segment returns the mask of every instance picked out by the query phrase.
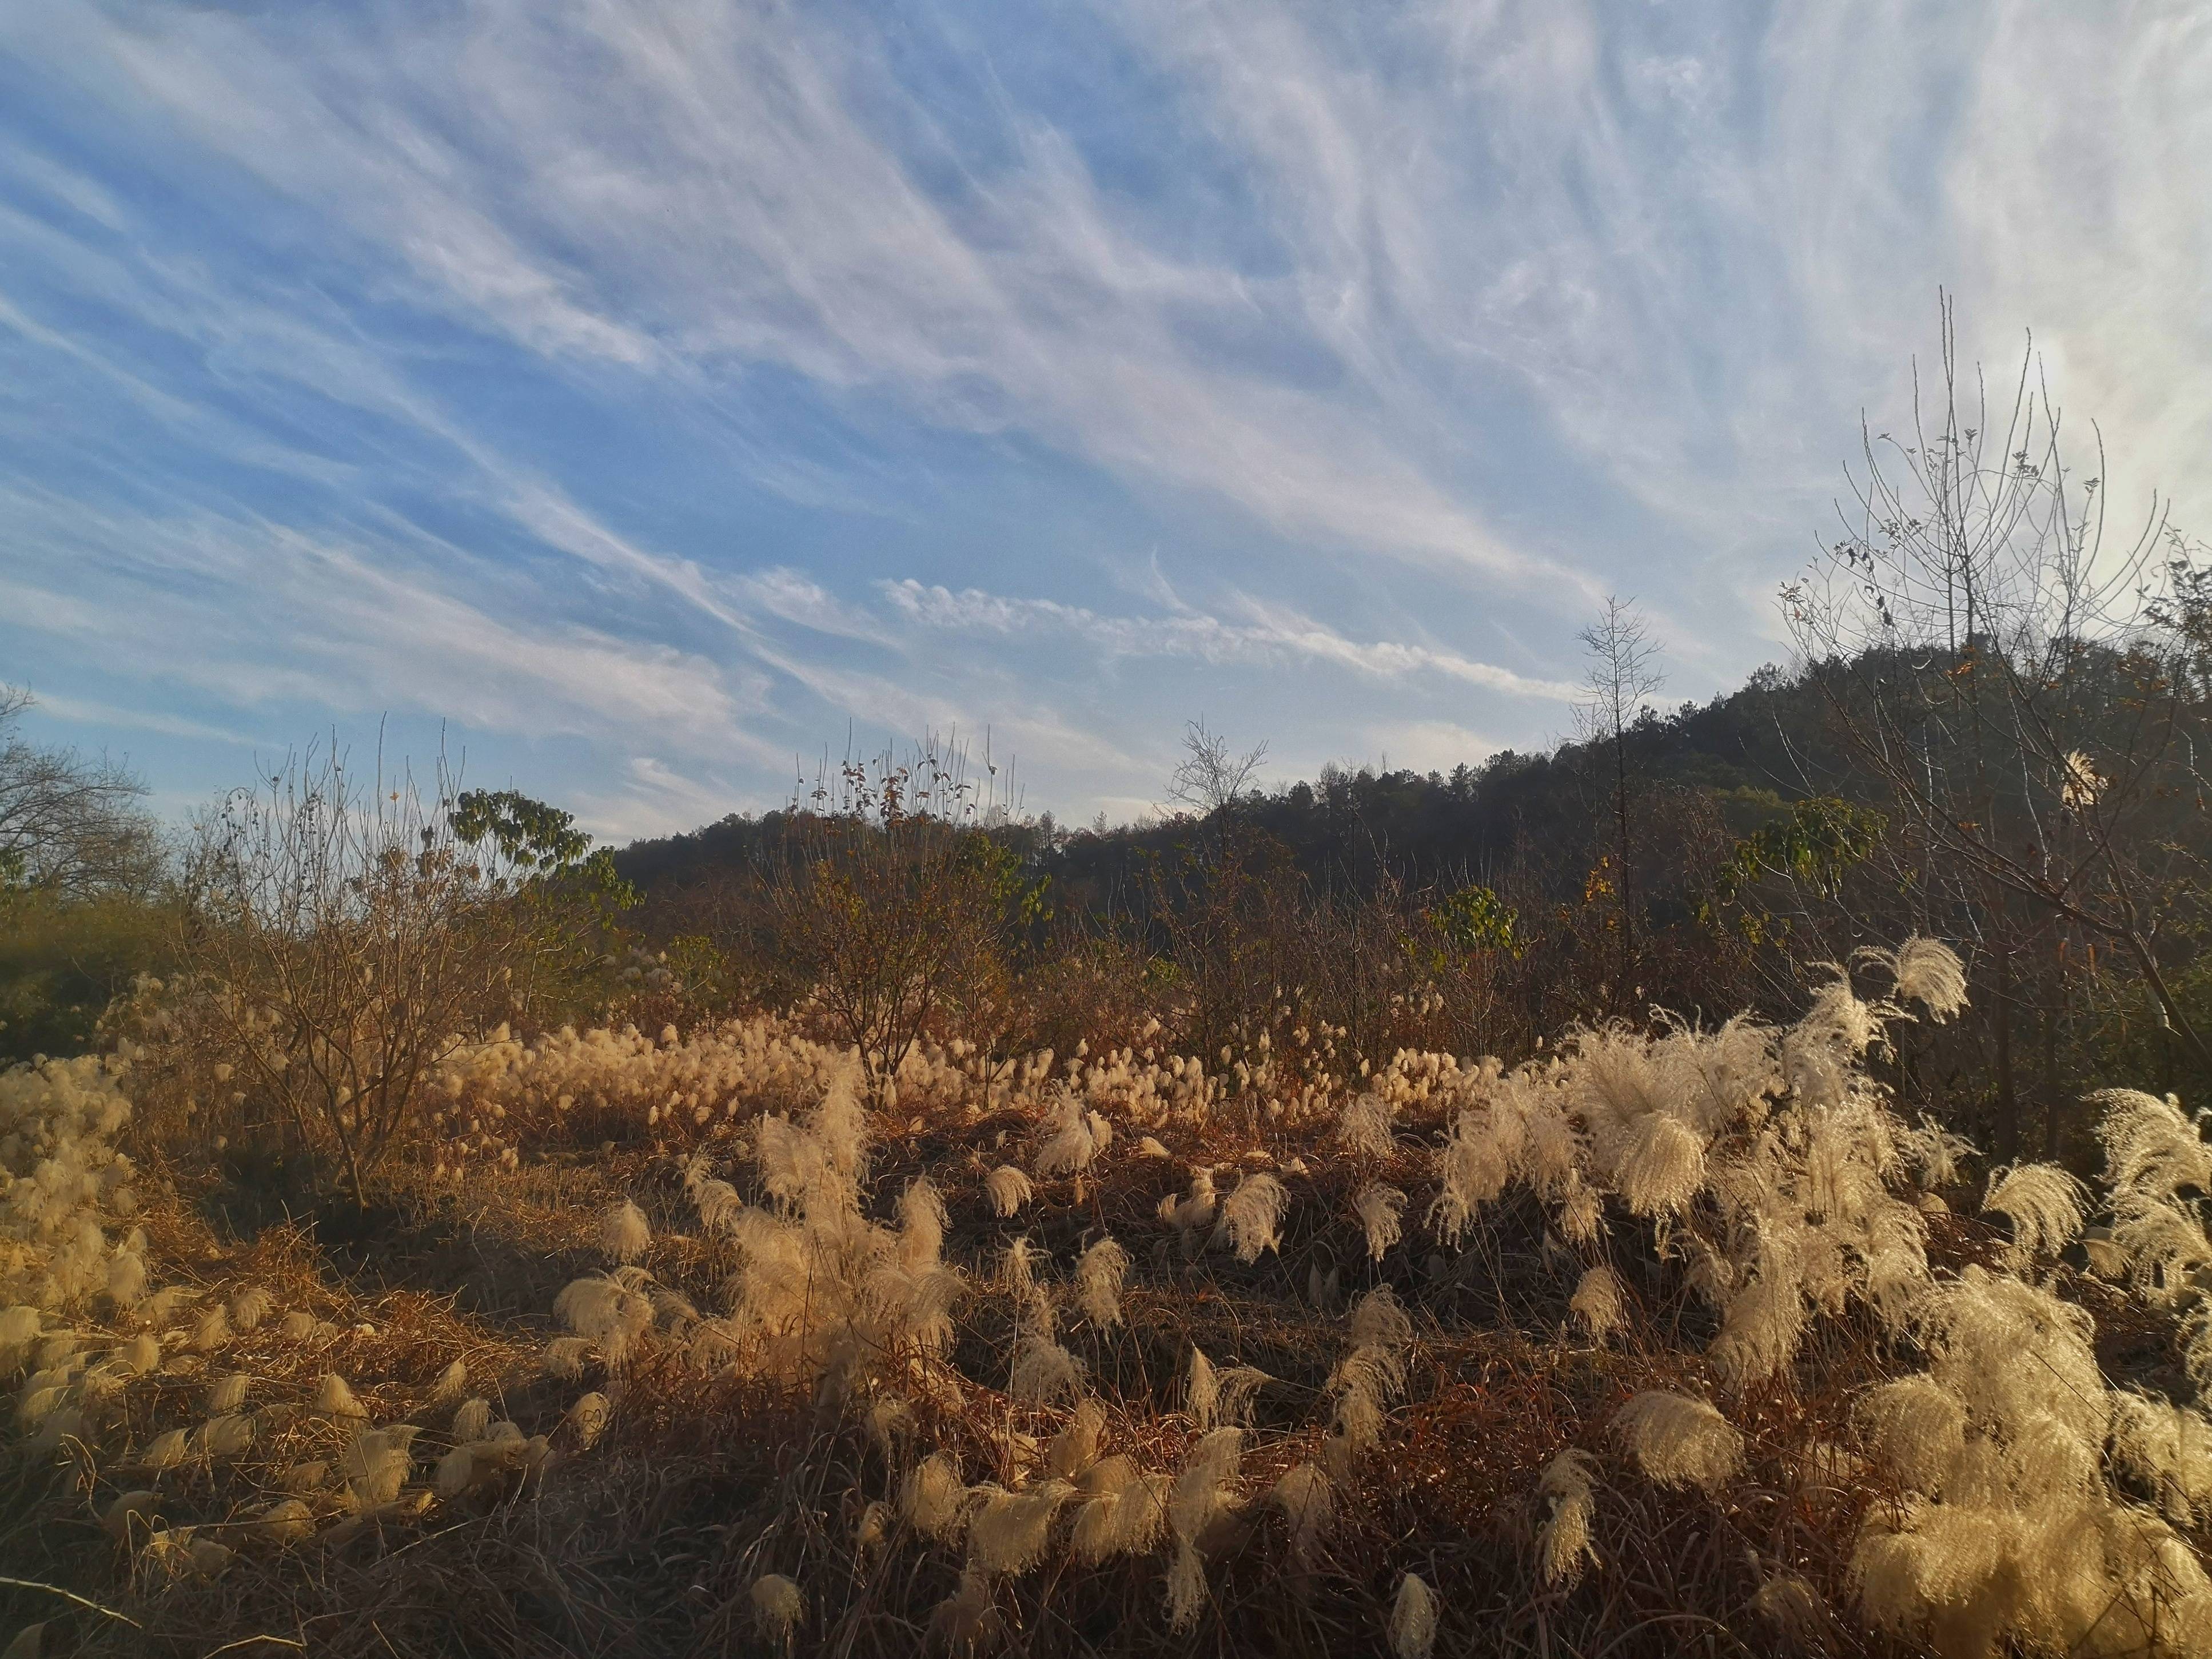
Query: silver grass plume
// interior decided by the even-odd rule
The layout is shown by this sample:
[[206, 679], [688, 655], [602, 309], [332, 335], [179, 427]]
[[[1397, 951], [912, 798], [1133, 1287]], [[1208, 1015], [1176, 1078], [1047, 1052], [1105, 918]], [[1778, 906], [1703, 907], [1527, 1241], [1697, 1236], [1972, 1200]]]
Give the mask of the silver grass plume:
[[2012, 1224], [2014, 1236], [2011, 1250], [2014, 1260], [2024, 1263], [2039, 1255], [2055, 1254], [2080, 1235], [2089, 1200], [2088, 1190], [2080, 1181], [2054, 1164], [2020, 1164], [1992, 1174], [1982, 1212], [2004, 1215]]
[[1742, 1467], [1744, 1438], [1710, 1402], [1662, 1390], [1648, 1390], [1634, 1395], [1618, 1410], [1611, 1422], [1613, 1433], [1626, 1444], [1647, 1477], [1665, 1486], [1694, 1486], [1715, 1492]]
[[1284, 1474], [1269, 1491], [1267, 1502], [1285, 1515], [1292, 1559], [1301, 1568], [1310, 1568], [1317, 1561], [1322, 1541], [1334, 1522], [1334, 1489], [1327, 1474], [1317, 1463], [1297, 1464]]
[[1398, 1188], [1379, 1182], [1370, 1182], [1360, 1188], [1353, 1200], [1354, 1209], [1362, 1224], [1370, 1259], [1379, 1262], [1387, 1252], [1400, 1241], [1402, 1234], [1402, 1217], [1407, 1201], [1406, 1194]]
[[626, 1197], [603, 1211], [599, 1222], [600, 1247], [610, 1260], [621, 1266], [638, 1262], [648, 1251], [652, 1239], [651, 1229], [643, 1211], [631, 1200]]
[[1626, 1325], [1626, 1290], [1611, 1267], [1601, 1263], [1589, 1268], [1582, 1277], [1570, 1301], [1570, 1312], [1593, 1340], [1602, 1344]]
[[1435, 1644], [1438, 1619], [1438, 1604], [1434, 1592], [1419, 1575], [1408, 1571], [1402, 1578], [1395, 1599], [1388, 1632], [1394, 1659], [1429, 1659]]
[[1279, 1179], [1268, 1174], [1259, 1173], [1243, 1175], [1236, 1189], [1222, 1202], [1220, 1214], [1227, 1237], [1239, 1262], [1249, 1265], [1263, 1252], [1279, 1248], [1280, 1224], [1289, 1204], [1289, 1194]]
[[1590, 1474], [1593, 1460], [1587, 1451], [1571, 1447], [1556, 1455], [1546, 1466], [1539, 1479], [1539, 1493], [1547, 1501], [1548, 1515], [1537, 1539], [1540, 1571], [1547, 1584], [1571, 1584], [1579, 1578], [1586, 1563], [1595, 1565], [1599, 1561], [1589, 1528], [1595, 1508]]
[[1121, 1322], [1121, 1300], [1130, 1260], [1126, 1250], [1110, 1237], [1101, 1239], [1086, 1249], [1079, 1261], [1076, 1277], [1077, 1303], [1086, 1318], [1103, 1330]]

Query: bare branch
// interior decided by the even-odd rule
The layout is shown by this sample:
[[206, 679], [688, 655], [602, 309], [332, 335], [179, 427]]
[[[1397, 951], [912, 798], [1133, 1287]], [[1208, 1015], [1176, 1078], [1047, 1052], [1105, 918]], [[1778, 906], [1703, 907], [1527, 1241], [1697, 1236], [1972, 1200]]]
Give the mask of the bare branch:
[[1244, 754], [1232, 753], [1226, 738], [1210, 730], [1202, 717], [1189, 723], [1183, 740], [1184, 757], [1170, 776], [1168, 796], [1202, 816], [1210, 816], [1233, 803], [1244, 793], [1266, 758], [1268, 746], [1265, 739]]

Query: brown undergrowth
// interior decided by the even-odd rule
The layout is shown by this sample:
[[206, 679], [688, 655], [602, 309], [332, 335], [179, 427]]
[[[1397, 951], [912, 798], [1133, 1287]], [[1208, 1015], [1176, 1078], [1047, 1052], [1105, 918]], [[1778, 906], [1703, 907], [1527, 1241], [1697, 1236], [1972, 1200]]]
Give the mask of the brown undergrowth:
[[[1860, 1060], [1899, 1008], [1832, 989], [1790, 1032], [1591, 1033], [1559, 1060], [1517, 1073], [1410, 1059], [1363, 1092], [1285, 1109], [1115, 1057], [1078, 1099], [1033, 1066], [1021, 1088], [915, 1090], [866, 1109], [845, 1073], [798, 1117], [685, 1103], [613, 1146], [543, 1141], [456, 1179], [435, 1147], [396, 1164], [390, 1200], [368, 1218], [235, 1228], [237, 1176], [171, 1154], [88, 1194], [76, 1221], [26, 1220], [8, 1272], [29, 1330], [0, 1326], [16, 1389], [0, 1619], [45, 1625], [44, 1651], [501, 1656], [957, 1650], [1032, 1655], [1885, 1653], [2039, 1650], [2068, 1630], [2081, 1651], [2197, 1651], [2209, 1469], [2187, 1376], [2185, 1283], [2142, 1254], [2112, 1283], [2050, 1255], [2023, 1261], [2018, 1226], [1973, 1219], [1950, 1142], [1893, 1120]], [[2103, 1613], [2014, 1583], [2043, 1511], [2106, 1543]], [[2029, 1374], [2039, 1355], [2100, 1375], [2082, 1418]], [[2025, 1360], [1957, 1370], [1997, 1308]], [[107, 1232], [66, 1285], [41, 1266], [87, 1218]], [[2173, 1446], [2148, 1436], [2122, 1385], [2154, 1389]], [[2078, 1208], [2038, 1233], [2054, 1249], [2081, 1228]], [[1906, 1444], [1895, 1426], [1915, 1402], [1935, 1413]], [[1127, 1270], [1090, 1278], [1110, 1240]]]

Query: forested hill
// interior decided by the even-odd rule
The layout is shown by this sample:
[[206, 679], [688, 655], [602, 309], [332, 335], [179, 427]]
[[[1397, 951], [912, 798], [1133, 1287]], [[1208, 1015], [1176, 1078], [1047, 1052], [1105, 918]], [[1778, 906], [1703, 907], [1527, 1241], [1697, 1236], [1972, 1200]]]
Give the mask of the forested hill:
[[[1249, 795], [1239, 803], [1238, 817], [1285, 848], [1296, 867], [1322, 887], [1367, 889], [1383, 873], [1417, 886], [1501, 882], [1507, 869], [1534, 865], [1580, 879], [1615, 786], [1611, 744], [1566, 743], [1550, 753], [1504, 752], [1469, 759], [1449, 772], [1327, 766], [1319, 776]], [[1821, 793], [1855, 794], [1818, 685], [1768, 666], [1735, 691], [1664, 714], [1648, 712], [1626, 734], [1632, 785], [1645, 793], [1641, 816], [1677, 817], [1686, 793], [1705, 804], [1711, 821], [1740, 836], [1784, 814], [1790, 802]], [[1148, 855], [1166, 855], [1191, 835], [1188, 817], [1095, 831], [1058, 826], [1048, 811], [1006, 832], [1025, 856], [1054, 876], [1063, 903], [1112, 904]], [[634, 842], [616, 855], [622, 874], [649, 892], [664, 893], [757, 866], [782, 842], [788, 817], [772, 811], [757, 817], [737, 813], [690, 834]]]

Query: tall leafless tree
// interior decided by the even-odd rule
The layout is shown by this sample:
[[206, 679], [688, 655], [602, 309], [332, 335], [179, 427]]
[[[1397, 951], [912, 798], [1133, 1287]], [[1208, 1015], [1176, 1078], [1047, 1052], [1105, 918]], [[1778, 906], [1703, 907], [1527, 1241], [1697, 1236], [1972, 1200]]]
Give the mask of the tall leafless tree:
[[141, 889], [160, 871], [159, 841], [155, 823], [140, 805], [146, 792], [144, 783], [120, 765], [31, 741], [21, 731], [21, 717], [36, 701], [27, 690], [0, 684], [0, 890], [12, 884], [39, 888], [68, 898], [84, 898], [96, 892]]
[[1659, 665], [1660, 647], [1637, 611], [1635, 600], [1608, 597], [1600, 617], [1578, 635], [1587, 656], [1586, 696], [1576, 708], [1579, 733], [1586, 744], [1605, 754], [1611, 777], [1609, 788], [1616, 888], [1619, 902], [1620, 988], [1626, 990], [1632, 974], [1636, 947], [1634, 933], [1637, 897], [1632, 840], [1632, 770], [1630, 750], [1632, 729], [1665, 681]]
[[1249, 751], [1233, 752], [1225, 737], [1212, 731], [1202, 718], [1189, 722], [1182, 743], [1184, 756], [1170, 777], [1168, 797], [1206, 817], [1234, 803], [1245, 793], [1266, 758], [1268, 744], [1263, 740]]
[[[1953, 306], [1945, 299], [1938, 376], [1925, 386], [1915, 364], [1911, 425], [1889, 431], [1863, 423], [1862, 455], [1839, 534], [1804, 578], [1784, 588], [1784, 612], [1851, 753], [1900, 817], [1922, 867], [1907, 874], [1941, 927], [1985, 936], [1999, 986], [2008, 985], [2020, 928], [2057, 927], [2101, 942], [2130, 959], [2167, 1024], [2200, 1065], [2212, 1068], [2212, 1052], [2177, 999], [2161, 946], [2162, 909], [2179, 888], [2172, 827], [2191, 749], [2191, 701], [2181, 694], [2158, 627], [2175, 585], [2178, 540], [2155, 497], [2132, 538], [2107, 538], [2102, 439], [2092, 430], [2093, 472], [2074, 466], [2031, 340], [2016, 380], [1997, 395], [1957, 357]], [[2004, 1008], [1995, 1009], [2002, 1097], [2009, 1091], [2010, 1033]]]

